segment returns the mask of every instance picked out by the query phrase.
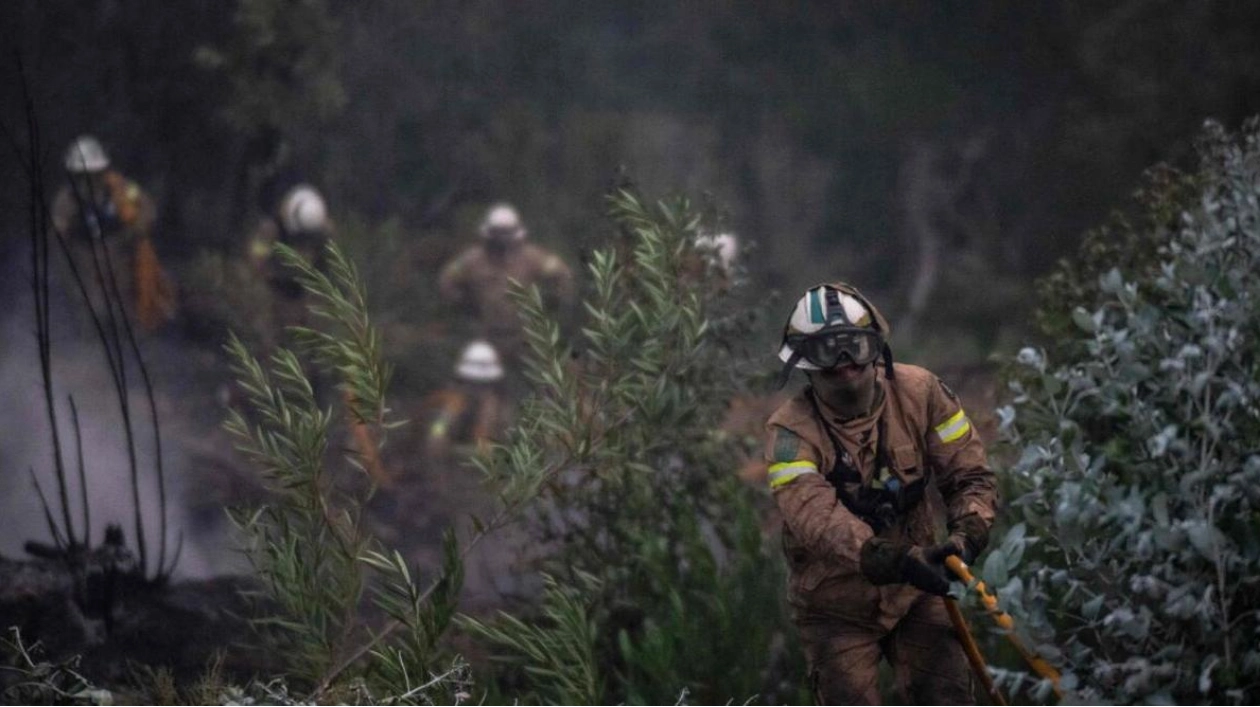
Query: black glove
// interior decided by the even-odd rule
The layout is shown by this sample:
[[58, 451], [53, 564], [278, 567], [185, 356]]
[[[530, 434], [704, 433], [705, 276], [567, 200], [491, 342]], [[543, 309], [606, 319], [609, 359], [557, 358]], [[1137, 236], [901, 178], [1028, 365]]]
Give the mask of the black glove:
[[930, 561], [924, 548], [874, 536], [861, 547], [860, 562], [862, 573], [875, 585], [908, 583], [923, 591], [940, 596], [946, 595], [950, 587], [941, 564]]
[[977, 514], [969, 514], [949, 523], [950, 536], [946, 541], [931, 548], [926, 554], [930, 562], [943, 562], [948, 555], [957, 555], [967, 564], [971, 564], [987, 546], [989, 539], [989, 526]]

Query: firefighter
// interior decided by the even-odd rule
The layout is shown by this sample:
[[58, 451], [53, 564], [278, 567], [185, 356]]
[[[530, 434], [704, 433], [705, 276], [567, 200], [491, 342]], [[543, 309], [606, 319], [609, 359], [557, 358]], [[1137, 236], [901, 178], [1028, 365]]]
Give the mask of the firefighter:
[[517, 211], [510, 205], [501, 203], [489, 209], [479, 227], [480, 243], [467, 249], [443, 267], [439, 279], [439, 290], [443, 299], [461, 308], [476, 325], [479, 334], [491, 342], [511, 368], [522, 352], [523, 337], [516, 305], [509, 295], [512, 280], [524, 286], [537, 285], [542, 289], [550, 306], [567, 311], [573, 300], [573, 277], [569, 268], [559, 256], [527, 240], [527, 232]]
[[272, 320], [265, 337], [269, 347], [274, 347], [282, 338], [286, 326], [308, 326], [309, 320], [305, 291], [298, 281], [297, 272], [282, 261], [275, 250], [276, 243], [282, 243], [292, 248], [319, 270], [323, 270], [326, 258], [325, 249], [334, 232], [334, 225], [328, 215], [326, 203], [318, 190], [306, 183], [299, 183], [284, 190], [255, 229], [249, 243], [249, 259], [268, 281], [272, 294]]
[[702, 234], [695, 237], [694, 241], [695, 247], [694, 256], [684, 262], [683, 276], [697, 282], [707, 282], [709, 286], [721, 292], [729, 291], [738, 274], [737, 261], [740, 254], [740, 245], [737, 236], [731, 233], [718, 233], [716, 234]]
[[505, 373], [495, 347], [483, 340], [475, 340], [467, 345], [462, 352], [455, 368], [456, 384], [437, 392], [435, 396], [436, 413], [428, 431], [427, 454], [432, 460], [446, 456], [452, 442], [471, 441], [481, 450], [493, 439], [501, 424], [502, 393], [500, 386]]
[[67, 238], [73, 266], [88, 289], [92, 307], [99, 312], [105, 312], [105, 303], [114, 299], [115, 292], [125, 310], [146, 330], [153, 330], [175, 316], [175, 286], [160, 266], [151, 238], [156, 215], [155, 203], [136, 183], [110, 167], [111, 162], [101, 143], [94, 136], [84, 135], [76, 139], [67, 149], [63, 160], [69, 179], [55, 196], [51, 209], [52, 226]]
[[[942, 562], [951, 554], [970, 562], [985, 548], [996, 511], [997, 490], [982, 443], [955, 393], [924, 368], [893, 362], [887, 321], [858, 290], [842, 282], [811, 287], [796, 304], [784, 332], [779, 353], [784, 383], [793, 370], [803, 369], [810, 383], [768, 418], [765, 456], [770, 487], [784, 520], [783, 545], [790, 569], [789, 598], [804, 646], [816, 699], [822, 704], [879, 704], [877, 677], [881, 656], [893, 665], [897, 690], [904, 701], [922, 704], [971, 704], [971, 676], [964, 652], [951, 627], [942, 598], [950, 588]], [[925, 491], [934, 484], [944, 501], [947, 539], [937, 542], [937, 514]]]

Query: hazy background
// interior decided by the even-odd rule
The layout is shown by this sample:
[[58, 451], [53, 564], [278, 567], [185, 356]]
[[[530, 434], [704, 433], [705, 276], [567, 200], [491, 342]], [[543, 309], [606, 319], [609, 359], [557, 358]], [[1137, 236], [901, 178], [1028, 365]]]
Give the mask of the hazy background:
[[[756, 285], [787, 296], [819, 280], [844, 278], [866, 289], [893, 319], [901, 357], [935, 365], [968, 366], [1017, 344], [1030, 317], [1033, 281], [1141, 184], [1141, 171], [1159, 161], [1184, 164], [1201, 121], [1213, 116], [1231, 127], [1260, 110], [1260, 2], [1087, 1], [807, 2], [798, 3], [416, 2], [401, 0], [7, 0], [0, 11], [0, 119], [10, 131], [23, 124], [15, 55], [21, 55], [44, 138], [49, 175], [57, 175], [63, 148], [80, 132], [100, 136], [118, 168], [148, 189], [160, 205], [156, 247], [184, 290], [181, 322], [150, 343], [172, 429], [169, 464], [177, 491], [218, 452], [216, 394], [225, 376], [217, 347], [227, 325], [241, 327], [252, 304], [228, 276], [259, 213], [255, 192], [267, 172], [282, 168], [304, 176], [324, 191], [350, 249], [368, 273], [375, 307], [397, 364], [404, 407], [441, 381], [457, 343], [433, 302], [436, 268], [468, 240], [485, 205], [502, 198], [518, 204], [532, 235], [576, 264], [609, 236], [601, 195], [629, 180], [651, 195], [686, 190], [756, 251], [746, 262]], [[0, 494], [0, 553], [12, 553], [41, 523], [24, 474], [41, 460], [43, 411], [31, 401], [36, 372], [29, 301], [24, 299], [27, 191], [8, 145], [0, 159], [0, 294]], [[105, 373], [70, 333], [58, 350], [58, 369], [83, 402], [100, 394]], [[106, 399], [84, 404], [91, 455], [102, 467], [121, 468]], [[176, 524], [218, 526], [213, 512], [181, 509]], [[199, 546], [192, 544], [184, 571], [200, 572]], [[775, 331], [751, 331], [772, 351]], [[196, 491], [204, 506], [219, 497]]]

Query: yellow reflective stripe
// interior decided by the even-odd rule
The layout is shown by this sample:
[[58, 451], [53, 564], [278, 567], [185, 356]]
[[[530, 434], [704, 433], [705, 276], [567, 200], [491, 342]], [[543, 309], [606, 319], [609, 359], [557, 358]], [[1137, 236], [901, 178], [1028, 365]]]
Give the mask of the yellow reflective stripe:
[[935, 430], [939, 434], [943, 434], [945, 430], [955, 425], [965, 418], [965, 411], [960, 408], [954, 415], [944, 422], [936, 426]]
[[966, 415], [964, 410], [960, 410], [942, 424], [936, 426], [935, 430], [942, 442], [947, 443], [957, 440], [966, 434], [971, 428], [970, 422]]
[[809, 473], [818, 473], [817, 467], [814, 462], [806, 460], [793, 461], [774, 464], [768, 467], [768, 477], [770, 488], [775, 489], [791, 481], [801, 475]]
[[965, 435], [971, 430], [971, 426], [969, 420], [965, 418], [955, 431], [951, 432], [948, 434], [942, 434], [942, 442], [949, 443], [957, 440]]

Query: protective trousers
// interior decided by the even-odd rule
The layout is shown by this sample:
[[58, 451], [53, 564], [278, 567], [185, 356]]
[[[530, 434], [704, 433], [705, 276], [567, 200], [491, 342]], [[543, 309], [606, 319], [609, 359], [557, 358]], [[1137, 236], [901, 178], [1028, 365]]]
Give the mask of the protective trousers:
[[798, 624], [809, 667], [811, 685], [818, 705], [881, 705], [879, 689], [879, 661], [883, 655], [893, 667], [896, 692], [903, 704], [973, 705], [972, 678], [968, 662], [948, 617], [942, 598], [924, 594], [912, 606], [909, 612], [889, 631], [873, 621], [868, 624], [845, 619], [801, 617]]

